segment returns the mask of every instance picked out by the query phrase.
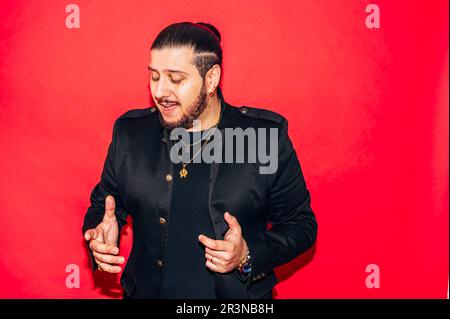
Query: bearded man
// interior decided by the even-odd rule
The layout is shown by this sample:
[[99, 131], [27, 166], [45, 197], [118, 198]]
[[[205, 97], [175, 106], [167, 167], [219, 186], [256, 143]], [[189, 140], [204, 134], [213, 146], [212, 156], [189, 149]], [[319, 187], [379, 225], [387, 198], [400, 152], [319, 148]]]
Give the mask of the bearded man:
[[[119, 255], [119, 236], [129, 214], [133, 222], [133, 246], [121, 278], [125, 298], [228, 299], [270, 299], [277, 280], [273, 269], [300, 255], [315, 243], [317, 231], [317, 223], [310, 205], [310, 197], [295, 150], [288, 135], [287, 119], [272, 111], [247, 106], [236, 107], [226, 103], [219, 85], [222, 71], [222, 51], [219, 32], [212, 24], [183, 22], [172, 24], [161, 31], [151, 46], [149, 70], [151, 92], [155, 107], [128, 111], [116, 120], [111, 141], [100, 180], [92, 192], [82, 231], [88, 246], [94, 270], [116, 273], [121, 272], [126, 258]], [[268, 156], [276, 162], [276, 169], [265, 173], [260, 170], [266, 162], [260, 155], [257, 160], [228, 160], [202, 161], [202, 153], [215, 142], [214, 159], [223, 159], [221, 155], [240, 158], [242, 151], [225, 146], [221, 137], [228, 128], [238, 130], [237, 138], [244, 136], [244, 150], [268, 149], [277, 150]], [[175, 130], [181, 130], [186, 139], [176, 139]], [[184, 146], [175, 150], [175, 144]], [[175, 160], [178, 155], [185, 160]]]

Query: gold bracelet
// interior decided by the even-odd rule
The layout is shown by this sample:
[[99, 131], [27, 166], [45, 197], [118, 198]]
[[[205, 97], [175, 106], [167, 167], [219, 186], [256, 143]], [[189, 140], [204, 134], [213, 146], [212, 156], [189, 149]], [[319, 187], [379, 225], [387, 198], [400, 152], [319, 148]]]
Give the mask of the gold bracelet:
[[240, 269], [241, 269], [242, 265], [246, 263], [247, 262], [249, 258], [248, 259], [249, 255], [249, 250], [247, 247], [247, 251], [245, 256], [241, 258], [241, 259], [237, 268]]

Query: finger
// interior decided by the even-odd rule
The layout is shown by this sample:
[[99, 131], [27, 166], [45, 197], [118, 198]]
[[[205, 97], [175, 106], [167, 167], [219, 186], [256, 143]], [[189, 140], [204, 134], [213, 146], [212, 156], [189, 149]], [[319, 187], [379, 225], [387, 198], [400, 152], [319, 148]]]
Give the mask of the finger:
[[207, 260], [205, 264], [208, 268], [215, 272], [221, 272], [220, 269], [221, 268], [212, 263], [208, 260]]
[[99, 261], [101, 262], [97, 262], [98, 265], [100, 269], [106, 272], [113, 273], [118, 273], [122, 270], [120, 266], [115, 266]]
[[98, 235], [96, 230], [94, 229], [89, 229], [91, 230], [87, 230], [84, 235], [85, 240], [88, 241], [92, 239], [96, 239], [97, 235]]
[[215, 240], [208, 237], [204, 235], [199, 235], [198, 240], [204, 245], [209, 248], [213, 250], [223, 251], [227, 251], [232, 250], [233, 247], [231, 242], [220, 240]]
[[114, 218], [115, 216], [115, 201], [113, 196], [109, 195], [108, 195], [105, 200], [105, 217], [110, 218]]
[[238, 221], [236, 217], [232, 216], [229, 212], [225, 212], [224, 217], [225, 221], [226, 221], [230, 228], [231, 231], [236, 230], [240, 231], [240, 226]]
[[98, 260], [103, 263], [114, 264], [119, 265], [124, 263], [125, 259], [125, 258], [121, 256], [117, 256], [105, 254], [101, 254], [96, 252], [93, 252], [94, 257]]
[[97, 259], [95, 258], [94, 257], [95, 262], [97, 265], [98, 270], [103, 271], [103, 267], [102, 269], [104, 263], [103, 263]]
[[228, 262], [231, 260], [231, 256], [230, 252], [226, 252], [220, 251], [212, 250], [207, 247], [205, 249], [205, 253], [210, 254], [208, 255], [213, 256], [218, 259]]
[[119, 251], [118, 247], [110, 245], [104, 244], [94, 240], [95, 241], [91, 241], [89, 245], [92, 250], [98, 253], [105, 254], [109, 254], [116, 255], [120, 252]]
[[[225, 266], [229, 263], [219, 258], [206, 253], [205, 254], [205, 259], [212, 263], [216, 265]], [[212, 262], [211, 259], [211, 258], [213, 258]]]

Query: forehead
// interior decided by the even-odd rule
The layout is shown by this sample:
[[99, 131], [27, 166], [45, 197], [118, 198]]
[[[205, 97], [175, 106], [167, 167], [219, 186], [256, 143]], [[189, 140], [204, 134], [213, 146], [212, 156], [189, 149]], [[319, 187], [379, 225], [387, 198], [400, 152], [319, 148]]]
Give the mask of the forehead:
[[160, 49], [152, 49], [150, 53], [150, 62], [149, 67], [153, 68], [159, 72], [163, 72], [167, 70], [178, 70], [183, 71], [189, 73], [193, 73], [197, 70], [193, 62], [194, 54], [193, 48], [183, 47], [167, 47]]

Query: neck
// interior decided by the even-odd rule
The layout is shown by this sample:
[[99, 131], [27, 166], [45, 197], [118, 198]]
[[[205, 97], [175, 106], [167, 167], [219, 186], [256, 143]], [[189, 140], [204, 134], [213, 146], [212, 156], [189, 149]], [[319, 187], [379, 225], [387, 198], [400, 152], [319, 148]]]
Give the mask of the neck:
[[197, 119], [200, 123], [186, 130], [191, 132], [205, 130], [215, 125], [218, 121], [220, 117], [221, 107], [221, 101], [216, 93], [212, 98], [210, 106], [205, 109], [202, 113]]

